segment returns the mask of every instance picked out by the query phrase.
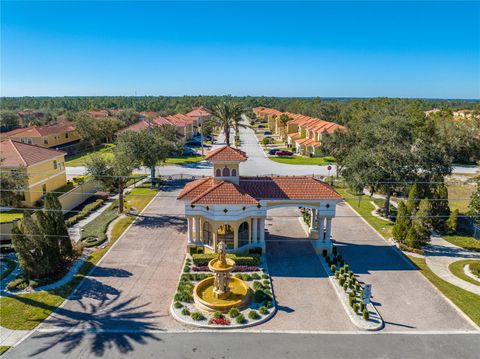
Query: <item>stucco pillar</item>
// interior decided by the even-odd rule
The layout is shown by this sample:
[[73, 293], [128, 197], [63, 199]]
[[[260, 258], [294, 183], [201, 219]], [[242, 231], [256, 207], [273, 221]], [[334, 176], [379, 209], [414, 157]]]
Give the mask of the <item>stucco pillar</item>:
[[314, 229], [314, 223], [315, 221], [314, 216], [315, 218], [314, 213], [314, 209], [310, 209], [310, 219], [309, 232], [311, 233]]
[[200, 217], [195, 217], [195, 240], [196, 242], [200, 242], [200, 234], [201, 230], [200, 225]]
[[258, 229], [257, 224], [258, 226], [258, 218], [252, 218], [252, 243], [257, 243], [258, 235]]
[[213, 231], [213, 247], [215, 254], [217, 251], [217, 236], [216, 229], [214, 233]]
[[318, 215], [318, 222], [317, 226], [318, 232], [318, 240], [324, 240], [324, 225], [325, 217]]
[[192, 243], [193, 241], [193, 218], [191, 217], [187, 217], [188, 236], [188, 243]]
[[236, 225], [233, 226], [234, 230], [234, 249], [236, 250], [238, 247], [238, 226]]
[[259, 242], [261, 243], [265, 242], [265, 218], [259, 218]]
[[327, 217], [326, 220], [326, 226], [325, 237], [325, 241], [329, 242], [331, 238], [331, 225], [332, 219], [331, 217]]

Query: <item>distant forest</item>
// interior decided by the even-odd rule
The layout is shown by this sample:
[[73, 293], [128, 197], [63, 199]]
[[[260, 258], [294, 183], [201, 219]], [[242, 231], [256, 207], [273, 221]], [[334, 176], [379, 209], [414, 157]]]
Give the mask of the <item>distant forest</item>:
[[247, 109], [258, 106], [272, 107], [282, 111], [298, 113], [336, 122], [347, 126], [352, 114], [366, 109], [397, 108], [401, 111], [408, 109], [414, 112], [436, 108], [453, 110], [458, 109], [470, 109], [480, 111], [480, 102], [471, 100], [398, 99], [390, 98], [373, 98], [369, 99], [351, 98], [305, 98], [293, 97], [289, 98], [249, 96], [242, 97], [228, 96], [181, 96], [177, 97], [161, 96], [146, 96], [142, 97], [126, 96], [88, 96], [84, 97], [1, 97], [1, 111], [37, 110], [56, 113], [84, 111], [98, 109], [130, 109], [138, 112], [145, 111], [155, 111], [162, 115], [172, 114], [178, 112], [186, 113], [193, 107], [202, 105], [208, 108], [222, 101], [234, 101], [240, 103]]

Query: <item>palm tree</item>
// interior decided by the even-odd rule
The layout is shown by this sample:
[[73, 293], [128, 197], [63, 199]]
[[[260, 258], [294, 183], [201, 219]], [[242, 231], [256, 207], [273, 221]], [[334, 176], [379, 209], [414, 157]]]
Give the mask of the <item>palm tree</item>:
[[223, 102], [214, 106], [211, 110], [212, 115], [216, 119], [217, 125], [221, 127], [225, 135], [226, 144], [230, 147], [230, 130], [233, 126], [236, 136], [238, 136], [238, 131], [239, 127], [246, 127], [245, 125], [240, 123], [241, 117], [243, 110], [239, 104], [231, 102]]

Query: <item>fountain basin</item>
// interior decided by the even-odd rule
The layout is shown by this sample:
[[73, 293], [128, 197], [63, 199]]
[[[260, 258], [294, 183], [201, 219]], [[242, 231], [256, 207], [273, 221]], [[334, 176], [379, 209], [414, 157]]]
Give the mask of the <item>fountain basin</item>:
[[226, 265], [221, 264], [223, 263], [217, 258], [211, 260], [208, 264], [209, 269], [213, 272], [216, 273], [231, 272], [234, 266], [235, 266], [235, 262], [231, 259], [229, 258], [225, 258]]
[[234, 307], [240, 308], [246, 305], [250, 298], [251, 291], [248, 285], [242, 280], [235, 277], [231, 278], [229, 284], [228, 283], [229, 291], [227, 297], [223, 298], [216, 298], [214, 292], [214, 277], [209, 277], [199, 282], [194, 289], [194, 302], [199, 309], [212, 312], [213, 311], [220, 311], [225, 312]]

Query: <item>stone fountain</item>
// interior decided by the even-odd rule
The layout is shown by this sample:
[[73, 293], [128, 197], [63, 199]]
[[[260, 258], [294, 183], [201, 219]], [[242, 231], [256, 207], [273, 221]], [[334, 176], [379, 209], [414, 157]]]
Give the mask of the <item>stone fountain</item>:
[[244, 307], [249, 300], [251, 292], [250, 288], [242, 279], [230, 276], [235, 265], [235, 261], [226, 257], [226, 245], [224, 241], [220, 241], [217, 246], [217, 250], [218, 256], [210, 261], [208, 265], [209, 269], [214, 273], [214, 276], [204, 279], [197, 284], [194, 289], [194, 300], [195, 304], [199, 309], [207, 311], [221, 311], [225, 312], [234, 307]]

